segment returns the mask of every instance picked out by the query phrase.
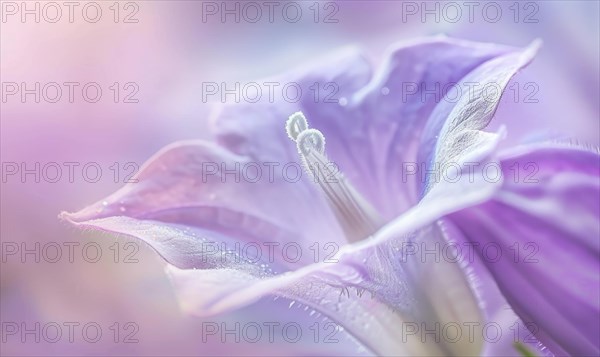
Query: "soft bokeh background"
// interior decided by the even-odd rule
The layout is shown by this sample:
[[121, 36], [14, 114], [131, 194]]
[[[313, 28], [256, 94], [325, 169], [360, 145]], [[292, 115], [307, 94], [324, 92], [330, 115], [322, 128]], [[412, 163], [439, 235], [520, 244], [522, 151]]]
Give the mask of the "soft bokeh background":
[[[400, 1], [337, 1], [336, 23], [314, 23], [309, 7], [317, 1], [301, 1], [305, 14], [298, 23], [288, 23], [278, 11], [272, 24], [264, 17], [256, 23], [227, 21], [223, 24], [216, 15], [203, 22], [201, 1], [135, 1], [137, 23], [114, 23], [113, 1], [98, 1], [104, 13], [97, 23], [87, 23], [80, 14], [85, 1], [75, 8], [74, 23], [69, 23], [65, 6], [61, 21], [36, 23], [32, 14], [23, 23], [18, 15], [8, 15], [7, 1], [2, 1], [1, 45], [1, 83], [16, 82], [26, 82], [31, 88], [35, 82], [98, 82], [104, 92], [98, 103], [86, 103], [77, 92], [73, 104], [64, 97], [57, 103], [35, 103], [31, 94], [23, 104], [18, 95], [1, 102], [1, 156], [3, 175], [1, 198], [1, 236], [2, 248], [0, 314], [4, 328], [1, 355], [51, 355], [114, 354], [122, 355], [307, 354], [355, 354], [361, 351], [350, 340], [331, 345], [316, 344], [305, 338], [301, 343], [222, 343], [217, 339], [201, 340], [202, 320], [182, 315], [158, 257], [146, 247], [140, 246], [134, 263], [124, 263], [124, 255], [131, 252], [122, 239], [77, 231], [56, 219], [59, 212], [77, 210], [122, 187], [126, 162], [141, 164], [161, 147], [176, 140], [207, 137], [206, 122], [211, 107], [201, 101], [202, 82], [247, 82], [271, 76], [316, 58], [337, 47], [352, 45], [362, 46], [376, 64], [390, 43], [441, 33], [462, 38], [523, 46], [540, 37], [545, 43], [536, 61], [518, 77], [519, 83], [536, 82], [538, 103], [508, 103], [502, 106], [494, 126], [504, 123], [508, 126], [507, 144], [543, 137], [558, 138], [573, 137], [593, 145], [599, 145], [599, 2], [591, 1], [500, 2], [504, 13], [497, 23], [486, 22], [481, 10], [486, 3], [479, 2], [471, 22], [464, 6], [462, 19], [453, 21], [429, 15], [424, 23], [419, 14], [402, 16], [406, 6]], [[65, 335], [57, 343], [35, 342], [35, 336], [7, 335], [6, 323], [24, 323], [30, 330], [36, 323], [98, 323], [104, 335], [96, 344], [85, 341], [76, 326], [73, 343]], [[295, 321], [285, 301], [260, 303], [233, 314], [207, 320], [214, 321]], [[55, 183], [35, 181], [34, 175], [4, 177], [9, 162], [24, 163], [28, 169], [54, 161], [63, 167], [63, 177]], [[62, 245], [63, 256], [57, 263], [35, 262], [31, 253], [23, 263], [19, 255], [5, 255], [12, 242], [30, 249], [53, 242]], [[138, 103], [113, 103], [111, 84], [136, 82]], [[104, 173], [97, 183], [86, 182], [79, 169], [87, 162], [98, 162]], [[104, 252], [97, 264], [83, 260], [81, 246], [94, 241]], [[134, 329], [123, 325], [135, 322], [137, 343], [123, 343], [124, 337]], [[78, 162], [73, 183], [68, 180], [65, 162]], [[78, 242], [72, 263], [67, 258], [68, 248], [63, 242]], [[119, 2], [121, 20], [135, 8], [125, 2]], [[333, 8], [326, 2], [318, 2], [321, 19]], [[122, 175], [116, 183], [110, 166], [117, 161]], [[523, 19], [535, 9], [536, 23], [524, 23]], [[113, 323], [120, 323], [118, 343], [114, 341]], [[121, 254], [115, 263], [114, 244]], [[513, 5], [521, 10], [516, 21]], [[130, 91], [121, 89], [121, 98]], [[26, 4], [33, 9], [36, 1]]]

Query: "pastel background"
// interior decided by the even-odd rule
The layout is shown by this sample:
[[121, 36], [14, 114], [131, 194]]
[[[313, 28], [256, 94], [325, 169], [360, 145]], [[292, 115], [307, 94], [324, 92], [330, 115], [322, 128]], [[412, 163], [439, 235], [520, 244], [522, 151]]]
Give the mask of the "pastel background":
[[[316, 344], [307, 339], [297, 343], [223, 343], [217, 338], [201, 341], [202, 320], [181, 314], [159, 257], [143, 245], [134, 255], [138, 262], [126, 263], [124, 256], [131, 252], [122, 239], [74, 230], [56, 218], [62, 210], [75, 211], [121, 188], [128, 164], [140, 165], [161, 147], [177, 140], [207, 137], [206, 125], [211, 104], [202, 102], [202, 82], [255, 82], [315, 59], [336, 48], [346, 46], [362, 46], [376, 64], [389, 44], [441, 33], [467, 39], [523, 46], [540, 37], [545, 45], [531, 66], [518, 77], [519, 83], [535, 82], [537, 104], [520, 101], [502, 106], [494, 125], [507, 124], [509, 144], [542, 137], [563, 139], [573, 137], [593, 145], [600, 144], [599, 70], [599, 2], [591, 1], [500, 2], [504, 13], [495, 24], [486, 20], [481, 11], [486, 2], [479, 2], [471, 22], [462, 1], [462, 19], [454, 21], [428, 14], [424, 23], [420, 14], [408, 15], [402, 1], [299, 1], [304, 15], [296, 24], [286, 21], [276, 9], [272, 24], [265, 13], [259, 22], [220, 20], [220, 14], [204, 17], [202, 1], [118, 1], [119, 17], [115, 24], [114, 1], [97, 1], [103, 12], [97, 23], [87, 23], [80, 11], [88, 3], [79, 1], [70, 24], [66, 7], [59, 22], [35, 21], [35, 15], [12, 14], [12, 1], [2, 1], [0, 76], [3, 87], [0, 129], [2, 171], [1, 206], [1, 232], [2, 252], [0, 296], [0, 315], [4, 330], [0, 346], [2, 355], [220, 355], [362, 354], [350, 339], [334, 345]], [[57, 103], [35, 102], [34, 95], [7, 95], [9, 82], [33, 84], [81, 82], [71, 104], [63, 87], [63, 97]], [[36, 324], [78, 322], [73, 343], [64, 335], [57, 343], [35, 342], [35, 335], [7, 334], [7, 322], [32, 328]], [[284, 303], [261, 302], [244, 310], [206, 321], [294, 321]], [[53, 184], [43, 177], [36, 183], [34, 174], [9, 176], [8, 169], [12, 162], [30, 169], [54, 162], [62, 167], [62, 177]], [[55, 264], [33, 256], [8, 255], [9, 246], [32, 249], [53, 242], [61, 246], [63, 256]], [[104, 91], [98, 103], [87, 103], [81, 95], [81, 85], [96, 81]], [[102, 338], [94, 344], [81, 338], [81, 326], [92, 321], [102, 327]], [[102, 258], [95, 264], [82, 259], [82, 247], [91, 241], [102, 249]], [[87, 182], [80, 169], [92, 161], [102, 168], [102, 177], [95, 183]], [[122, 102], [133, 87], [122, 88], [128, 82], [137, 84], [136, 103]], [[129, 322], [136, 323], [135, 343], [124, 343], [125, 336], [134, 331]], [[71, 183], [68, 178], [67, 162], [78, 163]], [[75, 242], [73, 262], [68, 261], [66, 243]], [[117, 104], [110, 88], [116, 81], [121, 86]], [[48, 2], [28, 1], [27, 8], [44, 7]], [[337, 23], [323, 23], [333, 8], [338, 10], [333, 17]], [[138, 22], [124, 23], [125, 16], [138, 9], [133, 18]], [[524, 23], [534, 8], [536, 23]], [[312, 5], [320, 9], [319, 21], [315, 22]], [[121, 171], [117, 181], [114, 176], [116, 161]], [[115, 342], [115, 321], [119, 332]]]

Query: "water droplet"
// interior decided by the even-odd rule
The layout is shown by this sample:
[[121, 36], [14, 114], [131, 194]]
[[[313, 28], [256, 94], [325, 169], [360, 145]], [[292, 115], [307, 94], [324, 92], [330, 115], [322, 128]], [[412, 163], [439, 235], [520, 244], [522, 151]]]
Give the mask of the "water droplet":
[[293, 308], [292, 307], [295, 303], [295, 301], [293, 301], [289, 304], [289, 308]]
[[102, 207], [103, 205], [104, 207], [108, 206], [108, 202], [107, 201], [103, 201], [102, 203]]
[[381, 90], [381, 94], [384, 95], [384, 96], [389, 94], [390, 92], [389, 88], [387, 87], [382, 87]]
[[341, 97], [338, 102], [339, 102], [340, 107], [341, 106], [346, 106], [348, 104], [348, 100], [344, 97]]

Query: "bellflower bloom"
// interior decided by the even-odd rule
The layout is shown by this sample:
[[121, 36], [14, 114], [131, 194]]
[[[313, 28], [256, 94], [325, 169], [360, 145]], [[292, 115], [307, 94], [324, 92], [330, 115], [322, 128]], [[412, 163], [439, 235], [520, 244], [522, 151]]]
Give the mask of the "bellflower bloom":
[[[512, 328], [520, 325], [519, 339], [537, 354], [599, 354], [598, 299], [600, 161], [597, 152], [556, 142], [498, 150], [504, 132], [484, 132], [501, 99], [482, 92], [492, 84], [502, 92], [514, 75], [531, 61], [540, 45], [536, 42], [524, 49], [436, 37], [392, 48], [376, 72], [361, 53], [350, 49], [320, 64], [288, 74], [272, 82], [295, 83], [306, 93], [297, 103], [263, 98], [256, 103], [223, 105], [212, 119], [214, 140], [175, 143], [160, 151], [145, 164], [133, 182], [107, 198], [80, 211], [62, 216], [76, 225], [139, 238], [154, 248], [168, 263], [167, 268], [184, 309], [198, 315], [217, 314], [255, 302], [262, 297], [276, 295], [310, 307], [331, 318], [376, 355], [516, 355]], [[269, 244], [275, 259], [239, 259], [236, 243]], [[270, 167], [268, 180], [236, 180], [230, 172], [237, 165]], [[474, 257], [454, 252], [453, 259], [432, 259], [419, 252], [441, 253], [448, 244], [473, 246]], [[437, 98], [424, 92], [429, 88], [444, 87], [468, 88], [470, 82], [479, 84], [456, 98]], [[330, 92], [310, 90], [315, 83], [336, 83], [338, 103], [328, 103]], [[492, 323], [501, 327], [502, 336], [495, 341], [482, 337], [484, 325]], [[534, 180], [517, 177], [518, 169], [534, 163]], [[294, 170], [279, 169], [289, 162], [305, 170], [299, 180], [290, 180]], [[304, 254], [293, 260], [281, 258], [291, 243]], [[499, 259], [490, 259], [484, 249], [491, 242], [500, 250]], [[440, 338], [440, 327], [456, 326], [460, 334]], [[416, 95], [407, 96], [407, 83], [415, 84]], [[532, 248], [536, 250], [534, 263], [526, 264]], [[350, 296], [352, 290], [367, 291], [366, 296]], [[527, 337], [526, 325], [536, 337]]]

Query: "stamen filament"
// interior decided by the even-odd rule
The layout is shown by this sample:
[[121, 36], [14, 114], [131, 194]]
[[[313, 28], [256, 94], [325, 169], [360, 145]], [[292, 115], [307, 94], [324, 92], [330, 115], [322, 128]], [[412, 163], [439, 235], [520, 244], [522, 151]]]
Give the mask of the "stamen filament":
[[286, 129], [290, 138], [295, 141], [306, 172], [310, 174], [322, 190], [328, 202], [346, 235], [349, 241], [353, 242], [365, 239], [373, 234], [384, 223], [370, 204], [362, 197], [337, 168], [335, 164], [327, 159], [325, 152], [325, 139], [322, 133], [315, 129], [308, 129], [308, 124], [302, 112], [296, 112], [288, 120]]

